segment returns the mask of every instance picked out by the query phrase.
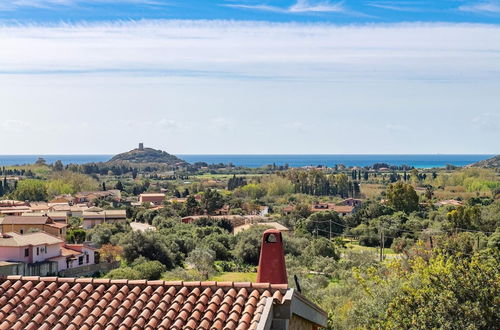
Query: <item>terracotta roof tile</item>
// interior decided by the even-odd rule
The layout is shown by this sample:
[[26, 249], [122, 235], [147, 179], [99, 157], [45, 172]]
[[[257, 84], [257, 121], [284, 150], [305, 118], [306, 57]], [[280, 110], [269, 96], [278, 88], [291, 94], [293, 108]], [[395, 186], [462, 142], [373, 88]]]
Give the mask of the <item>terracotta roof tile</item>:
[[272, 299], [280, 304], [288, 287], [257, 283], [207, 282], [167, 282], [161, 281], [52, 278], [10, 276], [6, 278], [0, 277], [0, 329], [77, 329], [100, 330], [134, 329], [248, 329], [257, 326], [267, 299]]

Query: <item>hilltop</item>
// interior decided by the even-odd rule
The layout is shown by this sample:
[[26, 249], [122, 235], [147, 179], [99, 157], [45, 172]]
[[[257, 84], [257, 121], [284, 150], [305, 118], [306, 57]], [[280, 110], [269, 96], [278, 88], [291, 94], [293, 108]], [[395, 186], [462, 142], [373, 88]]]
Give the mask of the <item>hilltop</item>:
[[138, 148], [114, 156], [108, 163], [121, 163], [148, 164], [163, 164], [171, 166], [179, 166], [188, 165], [187, 162], [179, 158], [164, 151], [151, 148], [144, 148], [141, 142]]
[[482, 161], [480, 161], [470, 165], [472, 167], [492, 168], [500, 168], [500, 155], [497, 155], [493, 157]]

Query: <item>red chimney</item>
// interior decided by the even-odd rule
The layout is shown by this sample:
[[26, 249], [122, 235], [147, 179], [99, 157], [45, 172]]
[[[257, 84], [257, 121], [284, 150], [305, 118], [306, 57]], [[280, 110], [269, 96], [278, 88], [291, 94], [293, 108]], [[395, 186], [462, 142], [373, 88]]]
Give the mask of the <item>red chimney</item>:
[[280, 231], [275, 229], [269, 229], [264, 232], [262, 241], [257, 278], [257, 282], [261, 283], [282, 284], [288, 284], [285, 262], [282, 235]]

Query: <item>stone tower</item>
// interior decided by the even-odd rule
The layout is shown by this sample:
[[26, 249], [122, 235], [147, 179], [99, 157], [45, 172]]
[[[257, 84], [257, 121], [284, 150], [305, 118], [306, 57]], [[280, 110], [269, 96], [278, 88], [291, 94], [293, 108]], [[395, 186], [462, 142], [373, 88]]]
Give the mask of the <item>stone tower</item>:
[[137, 148], [141, 151], [145, 150], [144, 149], [144, 145], [141, 141], [141, 143], [139, 143], [139, 148]]

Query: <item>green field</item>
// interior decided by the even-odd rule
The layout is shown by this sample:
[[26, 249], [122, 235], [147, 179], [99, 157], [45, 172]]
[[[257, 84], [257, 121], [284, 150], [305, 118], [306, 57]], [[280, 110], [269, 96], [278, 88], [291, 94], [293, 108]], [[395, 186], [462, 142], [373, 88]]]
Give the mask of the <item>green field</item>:
[[221, 282], [225, 281], [236, 282], [256, 282], [257, 277], [257, 273], [253, 273], [233, 272], [224, 272], [210, 278], [211, 281], [216, 281]]
[[[380, 249], [381, 248], [376, 247], [372, 247], [362, 246], [358, 244], [355, 242], [350, 242], [352, 243], [347, 243], [346, 246], [349, 249], [356, 251], [367, 251], [375, 253], [379, 253]], [[384, 248], [384, 254], [389, 255], [397, 255], [396, 251], [395, 253], [391, 248]]]

